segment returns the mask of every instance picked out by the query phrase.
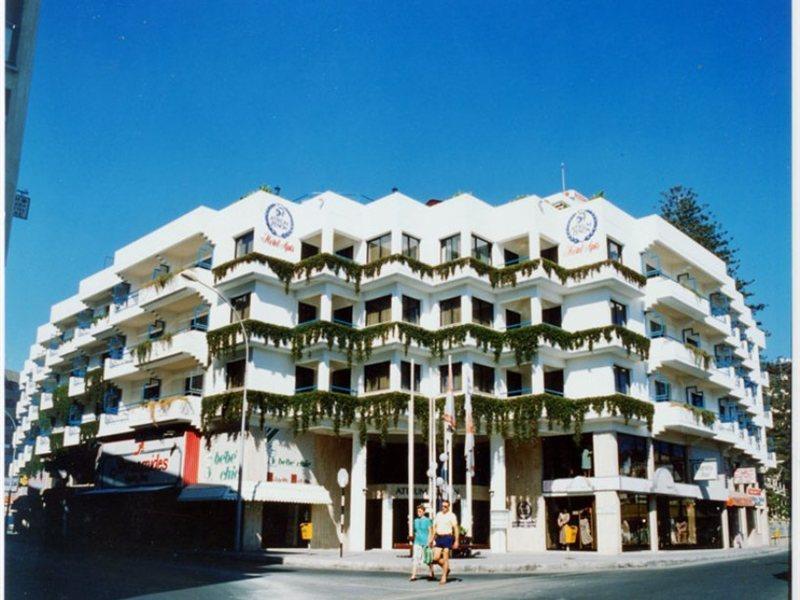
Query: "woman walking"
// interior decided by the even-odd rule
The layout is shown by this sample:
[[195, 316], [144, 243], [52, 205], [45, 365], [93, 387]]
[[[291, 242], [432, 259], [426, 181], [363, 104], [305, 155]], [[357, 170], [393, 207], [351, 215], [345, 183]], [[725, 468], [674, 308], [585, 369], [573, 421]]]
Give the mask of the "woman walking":
[[[424, 505], [419, 505], [416, 509], [417, 516], [413, 521], [413, 530], [412, 569], [410, 581], [417, 581], [417, 569], [422, 567], [425, 563], [424, 559], [426, 551], [431, 554], [430, 546], [433, 540], [432, 529], [433, 520], [426, 516]], [[433, 564], [431, 560], [427, 565], [429, 569], [429, 578], [434, 579]]]

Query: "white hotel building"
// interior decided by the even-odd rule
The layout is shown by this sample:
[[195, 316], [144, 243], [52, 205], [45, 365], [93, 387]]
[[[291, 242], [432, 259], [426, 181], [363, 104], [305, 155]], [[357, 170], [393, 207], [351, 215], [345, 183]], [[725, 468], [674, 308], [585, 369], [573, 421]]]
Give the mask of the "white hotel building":
[[[443, 368], [452, 358], [458, 407], [470, 381], [478, 429], [470, 536], [474, 544], [499, 552], [562, 550], [557, 514], [565, 509], [579, 532], [570, 549], [613, 554], [628, 550], [754, 546], [768, 543], [763, 472], [776, 463], [765, 436], [773, 421], [762, 394], [768, 382], [758, 363], [765, 341], [722, 261], [656, 215], [635, 219], [602, 197], [587, 199], [573, 191], [546, 197], [526, 196], [495, 207], [467, 194], [424, 204], [397, 192], [364, 205], [329, 191], [296, 203], [259, 190], [218, 211], [202, 206], [115, 252], [113, 265], [80, 281], [77, 294], [52, 306], [49, 322], [39, 328], [22, 374], [12, 474], [29, 473], [28, 494], [41, 494], [52, 520], [54, 500], [67, 500], [69, 535], [158, 539], [162, 542], [231, 545], [239, 445], [236, 436], [242, 387], [246, 381], [252, 408], [245, 454], [245, 544], [250, 548], [300, 546], [299, 523], [313, 523], [312, 547], [337, 547], [340, 493], [335, 473], [347, 468], [345, 548], [389, 548], [407, 541], [406, 402], [414, 380], [417, 402], [415, 497], [421, 502], [427, 486], [425, 424], [428, 397], [444, 397]], [[184, 271], [231, 300], [243, 315], [250, 334], [251, 356], [247, 360], [232, 310], [209, 289], [180, 275]], [[460, 414], [454, 461], [456, 491], [464, 496], [463, 418]]]

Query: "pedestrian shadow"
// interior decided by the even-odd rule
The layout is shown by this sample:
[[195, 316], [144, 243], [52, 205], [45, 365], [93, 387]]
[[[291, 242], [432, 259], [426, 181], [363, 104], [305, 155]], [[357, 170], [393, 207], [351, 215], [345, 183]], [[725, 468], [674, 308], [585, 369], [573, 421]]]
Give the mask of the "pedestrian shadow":
[[778, 573], [773, 573], [772, 575], [774, 578], [782, 580], [788, 582], [790, 578], [790, 573], [789, 570]]

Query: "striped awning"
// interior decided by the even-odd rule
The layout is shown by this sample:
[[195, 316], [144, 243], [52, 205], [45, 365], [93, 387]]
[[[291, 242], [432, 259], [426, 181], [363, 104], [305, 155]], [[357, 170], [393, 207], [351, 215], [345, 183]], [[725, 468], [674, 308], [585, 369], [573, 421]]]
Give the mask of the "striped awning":
[[[331, 504], [332, 502], [329, 492], [323, 486], [312, 484], [280, 482], [264, 482], [244, 481], [242, 488], [242, 496], [245, 501], [254, 502], [273, 502], [307, 504]], [[229, 501], [236, 500], [237, 494], [233, 486], [208, 484], [198, 484], [185, 487], [178, 498], [181, 501]]]

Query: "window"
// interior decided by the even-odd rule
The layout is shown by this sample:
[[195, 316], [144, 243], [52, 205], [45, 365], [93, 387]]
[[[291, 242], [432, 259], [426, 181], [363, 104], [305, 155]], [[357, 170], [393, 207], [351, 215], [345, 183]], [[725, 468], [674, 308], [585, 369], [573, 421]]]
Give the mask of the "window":
[[103, 412], [107, 414], [118, 414], [120, 400], [122, 394], [120, 389], [114, 386], [111, 386], [105, 390], [103, 397]]
[[671, 396], [671, 387], [669, 382], [662, 381], [657, 379], [654, 383], [655, 391], [655, 398], [656, 402], [660, 402], [669, 401]]
[[300, 324], [315, 321], [317, 318], [317, 310], [316, 306], [302, 302], [298, 302], [298, 323]]
[[353, 394], [354, 392], [351, 387], [351, 369], [346, 368], [336, 370], [331, 372], [330, 389], [334, 392], [348, 394]]
[[562, 310], [561, 306], [557, 306], [549, 308], [542, 309], [542, 319], [543, 323], [551, 325], [557, 327], [561, 328], [562, 324]]
[[649, 507], [648, 496], [643, 494], [620, 493], [622, 548], [623, 551], [650, 549], [649, 513]]
[[148, 325], [148, 339], [153, 340], [160, 338], [164, 334], [165, 328], [165, 321], [156, 319], [152, 324]]
[[252, 230], [234, 239], [235, 241], [235, 259], [244, 256], [253, 252], [254, 232]]
[[[457, 391], [462, 389], [462, 366], [460, 362], [452, 363], [453, 385], [453, 390]], [[443, 394], [447, 392], [448, 384], [448, 365], [444, 364], [439, 367], [440, 373], [440, 389]]]
[[543, 480], [549, 480], [575, 477], [581, 475], [588, 477], [593, 476], [593, 434], [583, 434], [576, 440], [576, 436], [568, 435], [545, 436], [541, 438], [542, 456]]
[[371, 392], [389, 389], [389, 384], [390, 362], [384, 362], [366, 365], [364, 368], [365, 384], [365, 392]]
[[68, 411], [67, 422], [68, 426], [77, 426], [81, 425], [82, 421], [83, 411], [83, 405], [73, 402], [69, 407]]
[[190, 330], [208, 331], [209, 317], [208, 306], [202, 305], [196, 308], [190, 324]]
[[494, 312], [494, 304], [474, 297], [472, 299], [472, 322], [489, 327], [493, 326]]
[[702, 391], [697, 390], [697, 388], [693, 386], [686, 388], [687, 398], [687, 402], [692, 406], [699, 408], [704, 408], [704, 395]]
[[[248, 293], [232, 298], [231, 303], [233, 307], [239, 314], [242, 320], [249, 318], [250, 314], [249, 310], [250, 308], [250, 293]], [[236, 315], [233, 309], [231, 312], [231, 322], [236, 322]]]
[[612, 324], [618, 326], [625, 326], [627, 323], [627, 306], [613, 300], [611, 302], [611, 312]]
[[517, 372], [508, 370], [506, 374], [507, 394], [508, 397], [513, 397], [522, 395], [524, 393], [529, 393], [531, 390], [523, 390], [523, 381], [522, 374]]
[[353, 306], [347, 306], [334, 310], [332, 313], [333, 322], [350, 327], [352, 327], [353, 323]]
[[226, 363], [226, 389], [235, 389], [244, 387], [244, 381], [246, 361], [243, 358], [238, 360], [233, 361]]
[[540, 255], [542, 259], [548, 260], [554, 263], [558, 264], [558, 245], [549, 248], [545, 248], [540, 250]]
[[203, 392], [204, 377], [203, 374], [187, 376], [184, 381], [184, 395], [201, 396]]
[[300, 366], [295, 366], [295, 392], [300, 393], [312, 391], [316, 389], [315, 379], [316, 381], [316, 371], [311, 368]]
[[474, 386], [477, 391], [489, 394], [494, 394], [495, 372], [494, 368], [478, 364], [473, 364], [473, 370]]
[[161, 380], [154, 378], [148, 381], [143, 387], [142, 392], [142, 399], [145, 401], [153, 400], [157, 400], [160, 398], [161, 384]]
[[457, 260], [460, 256], [460, 234], [455, 235], [441, 240], [440, 262], [442, 263]]
[[[411, 390], [411, 363], [407, 361], [401, 361], [401, 389], [406, 390]], [[418, 392], [420, 388], [421, 376], [421, 366], [418, 364], [414, 364], [414, 391]]]
[[661, 317], [657, 315], [651, 317], [648, 321], [648, 327], [649, 337], [653, 338], [657, 338], [662, 337], [666, 335], [666, 328]]
[[483, 263], [490, 265], [491, 263], [491, 258], [492, 244], [489, 242], [477, 236], [473, 235], [472, 238], [472, 256]]
[[521, 256], [517, 253], [506, 249], [503, 250], [504, 258], [504, 265], [507, 266], [518, 264], [521, 260]]
[[445, 326], [457, 324], [461, 322], [461, 300], [460, 296], [459, 296], [439, 301], [440, 309], [440, 326]]
[[563, 396], [564, 392], [564, 371], [561, 369], [556, 370], [546, 371], [544, 374], [544, 382], [545, 392], [551, 394], [559, 396]]
[[365, 304], [366, 312], [366, 325], [369, 326], [387, 322], [391, 320], [391, 296], [387, 295], [382, 297], [367, 301]]
[[338, 256], [349, 260], [353, 260], [354, 250], [354, 246], [351, 245], [340, 249], [334, 252]]
[[620, 475], [639, 478], [647, 478], [647, 461], [648, 457], [647, 438], [639, 436], [617, 433], [617, 438], [618, 452]]
[[319, 254], [319, 248], [316, 246], [305, 242], [301, 242], [301, 260], [306, 259]]
[[372, 262], [387, 256], [391, 253], [391, 234], [388, 233], [368, 241], [367, 244], [367, 262]]
[[506, 329], [514, 329], [518, 328], [522, 326], [522, 317], [521, 313], [508, 309], [506, 309], [505, 314], [506, 325]]
[[614, 374], [615, 392], [623, 394], [628, 394], [630, 391], [630, 370], [626, 368], [614, 365]]
[[402, 254], [407, 257], [412, 259], [419, 260], [419, 248], [420, 240], [407, 234], [403, 234], [402, 239]]
[[622, 253], [623, 245], [610, 238], [607, 238], [607, 245], [608, 259], [613, 261], [622, 262]]
[[653, 440], [653, 445], [655, 464], [656, 469], [663, 467], [669, 469], [673, 476], [673, 479], [677, 482], [687, 482], [687, 476], [686, 451], [685, 446], [661, 441], [657, 440]]
[[402, 320], [407, 323], [418, 324], [420, 320], [421, 306], [421, 300], [404, 295], [402, 297]]

